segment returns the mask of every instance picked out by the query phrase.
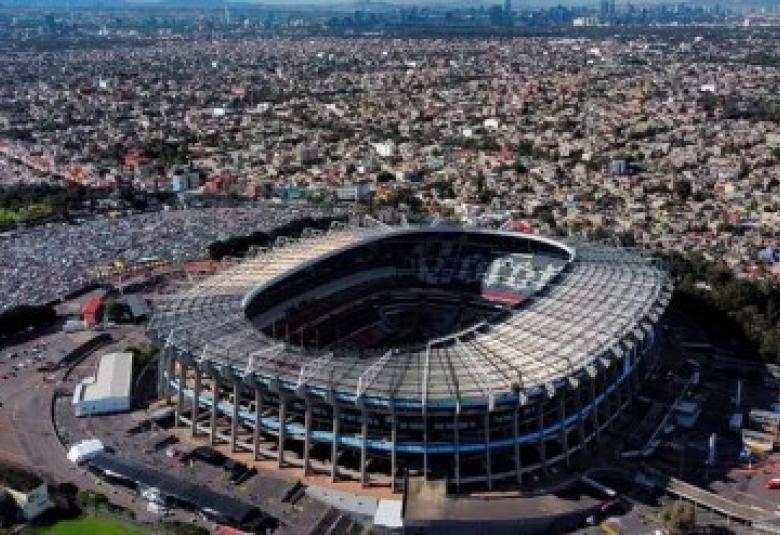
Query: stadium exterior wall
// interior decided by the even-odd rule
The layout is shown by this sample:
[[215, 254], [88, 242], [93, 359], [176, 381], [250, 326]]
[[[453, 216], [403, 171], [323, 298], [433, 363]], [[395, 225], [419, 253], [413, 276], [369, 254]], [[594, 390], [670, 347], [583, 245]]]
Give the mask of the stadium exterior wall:
[[[457, 486], [476, 483], [492, 487], [496, 481], [515, 479], [520, 485], [527, 474], [545, 475], [554, 464], [570, 464], [573, 455], [600, 441], [602, 432], [629, 406], [643, 378], [656, 361], [661, 336], [655, 327], [619, 360], [598, 366], [593, 376], [587, 374], [553, 393], [543, 392], [522, 402], [498, 403], [491, 409], [487, 405], [423, 410], [376, 406], [324, 392], [299, 391], [293, 385], [271, 380], [246, 381], [235, 370], [219, 368], [173, 350], [164, 350], [161, 379], [164, 391], [176, 408], [176, 426], [188, 425], [193, 436], [209, 436], [211, 444], [229, 443], [234, 451], [251, 451], [256, 459], [275, 458], [280, 466], [302, 467], [306, 473], [329, 473], [334, 481], [340, 478], [356, 480], [364, 484], [383, 483], [396, 487], [407, 470], [431, 477], [446, 477]], [[481, 467], [464, 474], [463, 463], [477, 460]], [[331, 450], [315, 459], [311, 454], [316, 444]], [[341, 464], [340, 457], [349, 455], [357, 462]]]

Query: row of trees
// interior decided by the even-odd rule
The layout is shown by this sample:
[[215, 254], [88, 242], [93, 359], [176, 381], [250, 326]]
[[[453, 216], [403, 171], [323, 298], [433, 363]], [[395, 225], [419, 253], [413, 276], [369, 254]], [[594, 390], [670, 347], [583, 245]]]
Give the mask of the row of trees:
[[768, 279], [738, 279], [728, 267], [723, 264], [706, 260], [700, 253], [671, 253], [663, 257], [676, 283], [675, 304], [683, 310], [692, 313], [723, 335], [738, 343], [748, 345], [769, 362], [780, 363], [780, 285]]
[[758, 97], [749, 99], [737, 100], [709, 93], [703, 93], [699, 98], [698, 106], [709, 116], [713, 116], [718, 109], [722, 110], [722, 117], [731, 120], [745, 120], [753, 122], [764, 121], [776, 122], [780, 121], [780, 101], [772, 97]]
[[56, 312], [53, 307], [47, 306], [21, 305], [0, 313], [0, 344], [9, 339], [32, 330], [36, 330], [48, 327], [52, 325], [56, 322]]
[[0, 187], [0, 229], [7, 228], [19, 223], [33, 223], [50, 219], [67, 217], [70, 211], [93, 205], [99, 198], [105, 198], [108, 194], [107, 190], [91, 188], [76, 184], [56, 185], [44, 184], [17, 184], [9, 186]]
[[19, 210], [35, 204], [47, 204], [59, 212], [63, 212], [68, 209], [76, 209], [96, 200], [107, 196], [107, 190], [91, 188], [76, 184], [57, 185], [43, 183], [39, 184], [18, 184], [0, 187], [0, 209]]
[[308, 228], [321, 230], [325, 231], [330, 228], [332, 221], [343, 221], [344, 217], [331, 217], [317, 218], [305, 217], [278, 227], [267, 233], [259, 231], [250, 234], [233, 237], [223, 241], [216, 241], [210, 244], [208, 248], [209, 257], [213, 260], [219, 261], [226, 257], [243, 257], [251, 247], [268, 247], [273, 245], [278, 237], [287, 237], [296, 238], [300, 236], [304, 229]]

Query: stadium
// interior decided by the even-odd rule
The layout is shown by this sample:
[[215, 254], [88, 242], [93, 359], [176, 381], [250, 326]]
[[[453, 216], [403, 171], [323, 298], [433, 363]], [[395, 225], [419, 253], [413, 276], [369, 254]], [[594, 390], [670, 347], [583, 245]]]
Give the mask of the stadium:
[[447, 480], [459, 489], [464, 485], [492, 488], [497, 484], [531, 481], [571, 462], [572, 456], [598, 443], [604, 430], [626, 409], [655, 358], [661, 333], [655, 328], [671, 297], [671, 283], [664, 270], [635, 250], [576, 240], [557, 240], [514, 232], [438, 226], [393, 228], [377, 224], [357, 228], [335, 223], [329, 232], [306, 230], [299, 239], [278, 239], [274, 247], [177, 292], [161, 296], [148, 330], [162, 349], [158, 388], [175, 406], [175, 424], [218, 444], [312, 474], [396, 488], [406, 474]]

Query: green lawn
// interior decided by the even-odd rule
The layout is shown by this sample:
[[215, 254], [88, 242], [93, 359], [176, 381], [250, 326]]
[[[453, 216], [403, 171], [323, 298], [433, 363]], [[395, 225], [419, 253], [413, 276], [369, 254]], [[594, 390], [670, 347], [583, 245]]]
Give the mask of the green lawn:
[[117, 521], [100, 518], [86, 516], [72, 520], [61, 521], [49, 526], [29, 528], [22, 531], [22, 535], [143, 535], [144, 532], [121, 523]]

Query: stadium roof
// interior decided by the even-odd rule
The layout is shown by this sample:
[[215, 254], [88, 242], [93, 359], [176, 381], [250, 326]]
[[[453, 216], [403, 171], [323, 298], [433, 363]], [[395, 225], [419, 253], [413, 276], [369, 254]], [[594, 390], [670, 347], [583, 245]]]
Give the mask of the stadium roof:
[[[288, 240], [256, 257], [228, 269], [175, 296], [159, 301], [150, 329], [179, 354], [233, 368], [237, 375], [261, 382], [276, 381], [286, 389], [305, 389], [313, 395], [334, 395], [348, 402], [359, 398], [368, 403], [401, 406], [443, 406], [509, 402], [521, 395], [537, 395], [594, 374], [595, 368], [633, 350], [649, 333], [668, 303], [672, 288], [666, 273], [636, 251], [586, 242], [560, 242], [537, 236], [508, 232], [432, 227], [422, 229], [344, 228], [324, 234], [314, 232], [298, 240]], [[477, 241], [482, 233], [542, 242], [568, 254], [569, 260], [561, 275], [535, 293], [500, 322], [483, 322], [466, 331], [430, 343], [423, 350], [413, 351], [391, 349], [359, 354], [324, 350], [317, 353], [288, 346], [263, 334], [247, 319], [244, 308], [253, 296], [289, 273], [310, 266], [322, 258], [353, 247], [394, 236], [405, 236], [416, 232], [467, 233]]]

